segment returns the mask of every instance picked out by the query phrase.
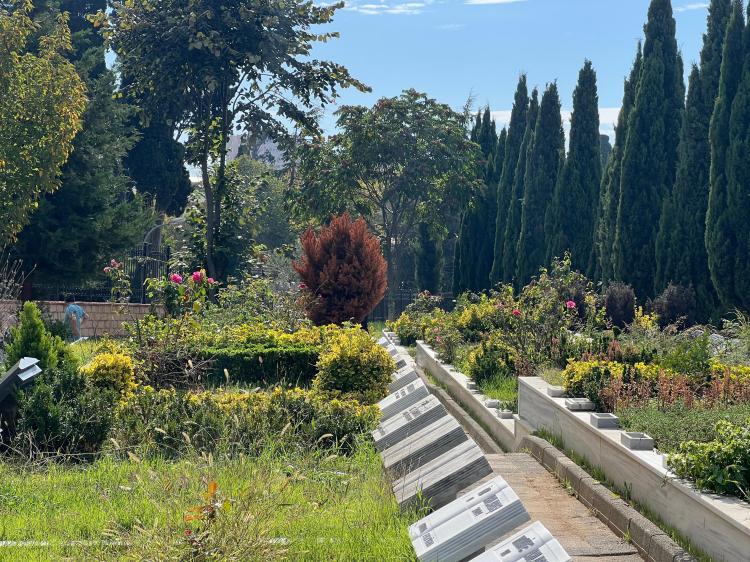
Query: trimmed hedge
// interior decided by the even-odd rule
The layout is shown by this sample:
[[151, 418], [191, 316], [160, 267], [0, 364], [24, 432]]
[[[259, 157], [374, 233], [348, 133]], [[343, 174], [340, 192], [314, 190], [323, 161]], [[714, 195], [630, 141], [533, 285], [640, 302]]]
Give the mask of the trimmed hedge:
[[230, 382], [254, 385], [268, 385], [283, 381], [301, 387], [309, 387], [317, 373], [316, 365], [320, 351], [319, 347], [305, 344], [276, 345], [272, 344], [257, 344], [240, 347], [222, 348], [207, 347], [199, 351], [199, 361], [210, 361], [209, 382], [220, 385], [226, 384], [224, 369], [228, 371]]

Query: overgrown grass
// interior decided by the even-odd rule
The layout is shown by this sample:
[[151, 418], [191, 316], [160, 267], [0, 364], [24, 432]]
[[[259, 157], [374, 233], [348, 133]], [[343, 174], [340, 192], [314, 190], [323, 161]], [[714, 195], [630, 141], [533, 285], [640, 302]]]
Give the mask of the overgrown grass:
[[93, 337], [73, 344], [70, 348], [73, 353], [80, 359], [81, 365], [84, 365], [90, 362], [93, 358], [94, 350], [99, 342], [99, 338]]
[[0, 466], [0, 541], [49, 541], [50, 547], [0, 547], [0, 559], [4, 562], [33, 560], [84, 559], [112, 560], [131, 559], [178, 560], [189, 553], [186, 530], [197, 537], [204, 523], [183, 521], [191, 509], [214, 501], [203, 496], [212, 481], [218, 483], [217, 497], [238, 500], [227, 504], [231, 509], [218, 515], [214, 529], [203, 541], [213, 547], [237, 548], [243, 553], [234, 560], [285, 560], [416, 561], [406, 527], [421, 515], [415, 511], [403, 515], [382, 472], [381, 462], [373, 448], [367, 444], [353, 457], [313, 455], [299, 458], [280, 458], [271, 453], [256, 458], [216, 459], [197, 457], [172, 463], [159, 460], [118, 461], [108, 457], [90, 465], [53, 464], [37, 469], [6, 464]]
[[550, 385], [557, 386], [563, 386], [564, 384], [563, 369], [555, 365], [546, 365], [539, 368], [537, 372], [537, 375]]
[[516, 377], [510, 377], [496, 376], [482, 383], [478, 388], [483, 394], [490, 398], [512, 403], [517, 405], [518, 395], [518, 382]]
[[368, 328], [374, 336], [376, 340], [381, 338], [383, 331], [387, 324], [383, 321], [373, 321], [368, 323]]
[[656, 448], [662, 453], [678, 453], [681, 442], [692, 441], [703, 443], [714, 441], [717, 437], [715, 430], [716, 423], [721, 420], [726, 420], [734, 425], [743, 426], [750, 423], [750, 405], [740, 405], [717, 409], [687, 408], [680, 403], [676, 403], [664, 409], [660, 409], [654, 399], [646, 406], [626, 408], [617, 412], [622, 426], [626, 430], [646, 433], [654, 439]]
[[637, 511], [657, 526], [683, 549], [700, 562], [714, 562], [712, 558], [674, 527], [666, 523], [659, 514], [654, 512], [646, 505], [632, 498], [630, 490], [626, 482], [623, 488], [616, 485], [614, 481], [607, 477], [602, 467], [591, 463], [586, 457], [566, 448], [562, 437], [542, 428], [535, 432], [535, 435], [544, 439], [558, 449], [590, 475], [594, 480], [608, 488], [614, 495], [622, 499], [633, 507]]

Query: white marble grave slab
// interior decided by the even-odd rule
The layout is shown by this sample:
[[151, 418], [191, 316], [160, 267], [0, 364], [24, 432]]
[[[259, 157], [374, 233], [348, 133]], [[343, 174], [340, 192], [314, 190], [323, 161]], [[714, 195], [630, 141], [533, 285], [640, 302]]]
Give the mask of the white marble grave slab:
[[415, 551], [421, 562], [457, 562], [485, 547], [530, 520], [528, 513], [515, 493], [502, 478], [499, 477], [478, 487], [472, 492], [454, 501], [413, 525], [409, 529]]
[[440, 456], [468, 439], [464, 430], [452, 416], [446, 415], [391, 447], [383, 451], [381, 455], [385, 469], [406, 472], [411, 472]]
[[539, 521], [525, 528], [491, 549], [475, 558], [470, 562], [572, 562], [572, 558], [568, 555], [559, 543]]
[[381, 424], [413, 405], [427, 397], [429, 393], [425, 385], [420, 379], [409, 384], [377, 403], [381, 411], [380, 422]]
[[447, 415], [447, 411], [437, 398], [431, 395], [411, 406], [384, 422], [380, 423], [378, 429], [372, 432], [376, 447], [381, 451], [390, 448], [440, 418]]
[[404, 386], [414, 381], [420, 379], [415, 369], [411, 366], [407, 365], [392, 374], [393, 380], [388, 386], [388, 391], [392, 393], [395, 392]]
[[492, 473], [489, 463], [472, 438], [467, 440], [416, 470], [395, 481], [392, 487], [398, 503], [405, 508], [421, 500], [435, 509], [440, 508], [456, 498], [457, 493]]

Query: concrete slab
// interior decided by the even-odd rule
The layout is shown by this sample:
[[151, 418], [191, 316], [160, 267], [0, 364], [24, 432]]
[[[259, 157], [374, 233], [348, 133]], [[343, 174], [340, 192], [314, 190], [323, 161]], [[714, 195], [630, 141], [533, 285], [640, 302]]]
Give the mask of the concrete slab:
[[[516, 493], [531, 516], [531, 521], [540, 521], [548, 529], [574, 561], [581, 562], [595, 560], [599, 562], [643, 562], [636, 549], [615, 536], [613, 532], [593, 515], [584, 505], [571, 495], [558, 483], [557, 479], [529, 454], [525, 453], [504, 454], [506, 455], [491, 454], [485, 455], [494, 473], [481, 481], [488, 481], [498, 475], [502, 476]], [[477, 483], [459, 492], [459, 497], [476, 488]], [[492, 544], [498, 544], [513, 533], [509, 534]]]

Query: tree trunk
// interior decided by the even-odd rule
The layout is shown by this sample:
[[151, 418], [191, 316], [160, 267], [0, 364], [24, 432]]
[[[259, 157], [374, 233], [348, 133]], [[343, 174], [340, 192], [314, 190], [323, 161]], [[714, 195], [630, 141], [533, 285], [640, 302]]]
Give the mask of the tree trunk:
[[390, 233], [386, 232], [384, 251], [387, 268], [387, 318], [392, 321], [395, 320], [395, 277], [394, 266], [392, 256], [393, 251], [392, 246], [392, 239]]
[[214, 230], [213, 197], [213, 192], [210, 184], [210, 180], [208, 172], [208, 157], [207, 153], [201, 162], [202, 179], [204, 187], [205, 197], [206, 219], [206, 263], [208, 270], [209, 277], [217, 278], [216, 271], [213, 259]]

